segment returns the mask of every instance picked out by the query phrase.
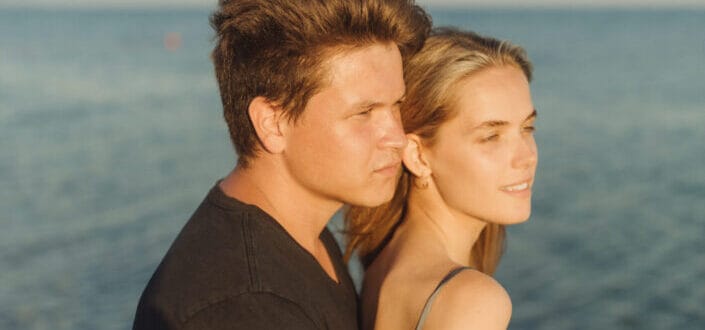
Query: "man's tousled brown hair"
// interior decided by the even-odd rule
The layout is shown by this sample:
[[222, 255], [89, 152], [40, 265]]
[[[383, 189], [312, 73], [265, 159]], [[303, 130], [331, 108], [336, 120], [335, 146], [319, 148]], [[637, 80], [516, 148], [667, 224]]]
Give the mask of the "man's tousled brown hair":
[[211, 16], [211, 24], [216, 33], [216, 43], [212, 55], [225, 117], [232, 141], [239, 156], [238, 164], [245, 167], [258, 149], [258, 139], [248, 115], [249, 104], [256, 96], [264, 97], [282, 110], [290, 120], [297, 120], [308, 101], [323, 85], [326, 75], [325, 61], [337, 52], [379, 43], [393, 43], [397, 45], [404, 59], [419, 50], [430, 30], [431, 22], [429, 16], [410, 0], [220, 0], [218, 8]]

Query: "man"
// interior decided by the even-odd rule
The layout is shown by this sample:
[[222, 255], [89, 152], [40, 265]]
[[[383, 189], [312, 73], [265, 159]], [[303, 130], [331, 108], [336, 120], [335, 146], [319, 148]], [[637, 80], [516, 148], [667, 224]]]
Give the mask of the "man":
[[235, 169], [215, 185], [177, 237], [142, 294], [135, 318], [133, 329], [357, 329], [357, 297], [336, 243], [325, 226], [333, 214], [344, 204], [374, 206], [384, 203], [392, 197], [400, 167], [400, 152], [406, 143], [398, 112], [405, 91], [401, 59], [419, 50], [430, 29], [430, 18], [410, 0], [223, 0], [210, 20], [218, 36], [213, 56], [226, 121], [239, 158]]

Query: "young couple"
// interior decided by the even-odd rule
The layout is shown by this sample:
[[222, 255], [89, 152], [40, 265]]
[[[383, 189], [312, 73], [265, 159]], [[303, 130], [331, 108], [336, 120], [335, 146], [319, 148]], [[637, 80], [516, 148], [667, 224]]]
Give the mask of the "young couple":
[[[236, 168], [214, 186], [173, 243], [141, 296], [133, 329], [506, 329], [512, 309], [508, 294], [491, 276], [501, 256], [505, 225], [524, 221], [529, 217], [531, 190], [538, 153], [532, 133], [535, 114], [529, 91], [531, 67], [522, 49], [502, 41], [452, 29], [430, 31], [430, 18], [411, 0], [222, 0], [211, 21], [217, 35], [213, 58], [227, 124], [239, 158]], [[366, 271], [359, 313], [357, 296], [338, 247], [326, 225], [333, 214], [347, 203], [346, 223], [348, 236], [347, 257], [356, 251], [365, 262]]]

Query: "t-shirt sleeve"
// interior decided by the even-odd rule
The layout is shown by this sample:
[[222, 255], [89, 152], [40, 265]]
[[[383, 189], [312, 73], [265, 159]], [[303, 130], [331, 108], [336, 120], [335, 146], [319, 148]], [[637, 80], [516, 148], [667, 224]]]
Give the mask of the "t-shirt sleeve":
[[300, 306], [291, 301], [271, 293], [246, 293], [209, 306], [192, 316], [186, 323], [184, 328], [189, 330], [204, 329], [214, 330], [221, 329], [291, 329], [306, 330], [319, 328]]

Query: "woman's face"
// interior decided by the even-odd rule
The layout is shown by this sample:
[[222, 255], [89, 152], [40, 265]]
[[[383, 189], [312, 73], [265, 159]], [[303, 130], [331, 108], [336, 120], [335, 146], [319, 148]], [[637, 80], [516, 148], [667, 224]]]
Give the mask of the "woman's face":
[[512, 224], [527, 220], [531, 210], [531, 190], [538, 158], [536, 145], [533, 134], [536, 113], [532, 103], [528, 81], [521, 70], [512, 66], [501, 66], [488, 68], [462, 80], [454, 90], [456, 116], [439, 127], [435, 144], [424, 151], [432, 171], [432, 177], [441, 196], [451, 211], [457, 216], [468, 217], [499, 224]]

